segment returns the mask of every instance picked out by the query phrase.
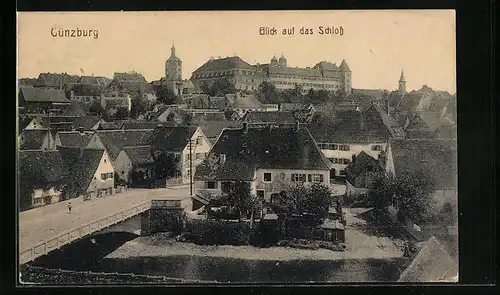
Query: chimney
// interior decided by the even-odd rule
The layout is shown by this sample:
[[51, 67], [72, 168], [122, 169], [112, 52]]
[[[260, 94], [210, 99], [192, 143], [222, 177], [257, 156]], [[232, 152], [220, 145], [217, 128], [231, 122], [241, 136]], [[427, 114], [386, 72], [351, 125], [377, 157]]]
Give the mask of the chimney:
[[387, 115], [390, 115], [390, 113], [389, 100], [388, 99], [385, 101], [386, 105], [386, 109]]
[[352, 156], [352, 163], [355, 163], [356, 159], [356, 155], [354, 153]]
[[379, 153], [378, 157], [378, 161], [381, 167], [384, 168], [385, 168], [386, 160], [386, 155], [384, 151], [383, 151]]
[[360, 112], [360, 129], [364, 129], [365, 127], [364, 122], [365, 124], [364, 120], [365, 122], [364, 113], [362, 112]]
[[248, 122], [243, 122], [243, 133], [247, 133], [248, 131]]
[[220, 154], [220, 159], [219, 157], [220, 161], [220, 164], [223, 165], [225, 163], [226, 159], [226, 154]]
[[80, 134], [84, 134], [84, 128], [83, 127], [79, 127], [78, 130], [80, 133]]

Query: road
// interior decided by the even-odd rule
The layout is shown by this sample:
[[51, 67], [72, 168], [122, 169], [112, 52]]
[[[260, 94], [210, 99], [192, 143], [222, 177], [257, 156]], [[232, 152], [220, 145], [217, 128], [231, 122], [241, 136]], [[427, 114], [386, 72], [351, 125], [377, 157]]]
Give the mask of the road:
[[[180, 186], [179, 187], [152, 189], [129, 189], [125, 192], [85, 201], [80, 198], [69, 200], [19, 213], [19, 248], [21, 252], [28, 248], [51, 237], [77, 227], [89, 221], [123, 211], [153, 199], [162, 200], [160, 199], [182, 200], [182, 207], [188, 206], [190, 201], [189, 186]], [[68, 203], [71, 202], [72, 208], [72, 212], [68, 213]]]

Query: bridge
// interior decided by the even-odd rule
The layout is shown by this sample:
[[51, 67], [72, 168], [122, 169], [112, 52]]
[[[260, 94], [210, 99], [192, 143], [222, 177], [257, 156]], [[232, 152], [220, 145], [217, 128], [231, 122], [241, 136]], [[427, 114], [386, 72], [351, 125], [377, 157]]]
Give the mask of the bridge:
[[[149, 210], [154, 206], [165, 206], [173, 208], [185, 208], [189, 206], [190, 202], [189, 188], [185, 185], [180, 187], [153, 189], [130, 189], [125, 192], [85, 201], [79, 198], [48, 205], [19, 213], [18, 236], [19, 263], [22, 265], [83, 237], [96, 233], [105, 231], [112, 226], [116, 226]], [[68, 205], [71, 201], [72, 210], [69, 214]]]

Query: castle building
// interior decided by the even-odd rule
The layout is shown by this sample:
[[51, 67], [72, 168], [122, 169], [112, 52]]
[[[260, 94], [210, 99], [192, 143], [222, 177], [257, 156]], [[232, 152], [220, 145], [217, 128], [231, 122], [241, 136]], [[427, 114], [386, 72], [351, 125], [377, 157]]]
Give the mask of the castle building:
[[406, 93], [406, 82], [403, 71], [402, 69], [400, 79], [398, 83], [398, 91], [402, 94]]
[[269, 64], [261, 64], [251, 65], [237, 56], [214, 59], [212, 58], [193, 72], [191, 80], [195, 86], [201, 87], [202, 84], [209, 86], [217, 80], [225, 79], [234, 85], [237, 90], [246, 90], [250, 91], [257, 90], [261, 83], [265, 81], [272, 83], [279, 90], [292, 89], [297, 85], [301, 86], [305, 93], [310, 89], [333, 91], [342, 90], [350, 95], [352, 88], [352, 73], [346, 61], [342, 60], [340, 66], [330, 62], [322, 61], [312, 67], [301, 68], [288, 66], [286, 57], [282, 54], [278, 60], [274, 55]]

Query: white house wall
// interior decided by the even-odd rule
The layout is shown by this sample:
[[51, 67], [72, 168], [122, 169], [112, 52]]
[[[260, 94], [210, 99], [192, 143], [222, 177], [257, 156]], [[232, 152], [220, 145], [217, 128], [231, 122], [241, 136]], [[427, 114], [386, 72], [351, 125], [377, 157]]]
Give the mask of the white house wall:
[[[322, 153], [327, 159], [332, 158], [343, 158], [352, 161], [352, 157], [358, 155], [363, 151], [377, 160], [379, 153], [387, 148], [387, 143], [383, 142], [378, 143], [362, 144], [353, 144], [339, 143], [336, 145], [349, 145], [351, 150], [347, 151], [339, 150], [321, 149]], [[349, 164], [342, 164], [334, 163], [333, 167], [336, 171], [336, 176], [340, 176], [340, 170], [344, 170]], [[373, 145], [381, 145], [381, 149], [378, 151], [371, 150]]]
[[[198, 127], [191, 138], [193, 144], [191, 152], [193, 157], [192, 165], [193, 167], [193, 177], [196, 170], [196, 167], [203, 162], [203, 161], [208, 154], [212, 146], [211, 145], [208, 139], [201, 130], [202, 129]], [[190, 182], [189, 169], [190, 171], [190, 160], [189, 162], [190, 149], [188, 143], [183, 151], [181, 159], [182, 163], [182, 178], [184, 184], [189, 184]], [[199, 136], [201, 140], [199, 144], [196, 144], [196, 140]], [[198, 153], [198, 158], [196, 157]]]
[[[89, 192], [108, 189], [112, 189], [114, 186], [114, 170], [110, 159], [107, 153], [108, 152], [104, 152], [97, 169], [91, 182], [87, 190]], [[103, 180], [100, 175], [104, 173], [113, 173], [113, 177], [109, 179]]]
[[117, 157], [113, 163], [114, 169], [119, 176], [119, 178], [127, 182], [129, 181], [130, 172], [132, 169], [132, 163], [130, 159], [125, 152], [125, 151], [122, 150]]

